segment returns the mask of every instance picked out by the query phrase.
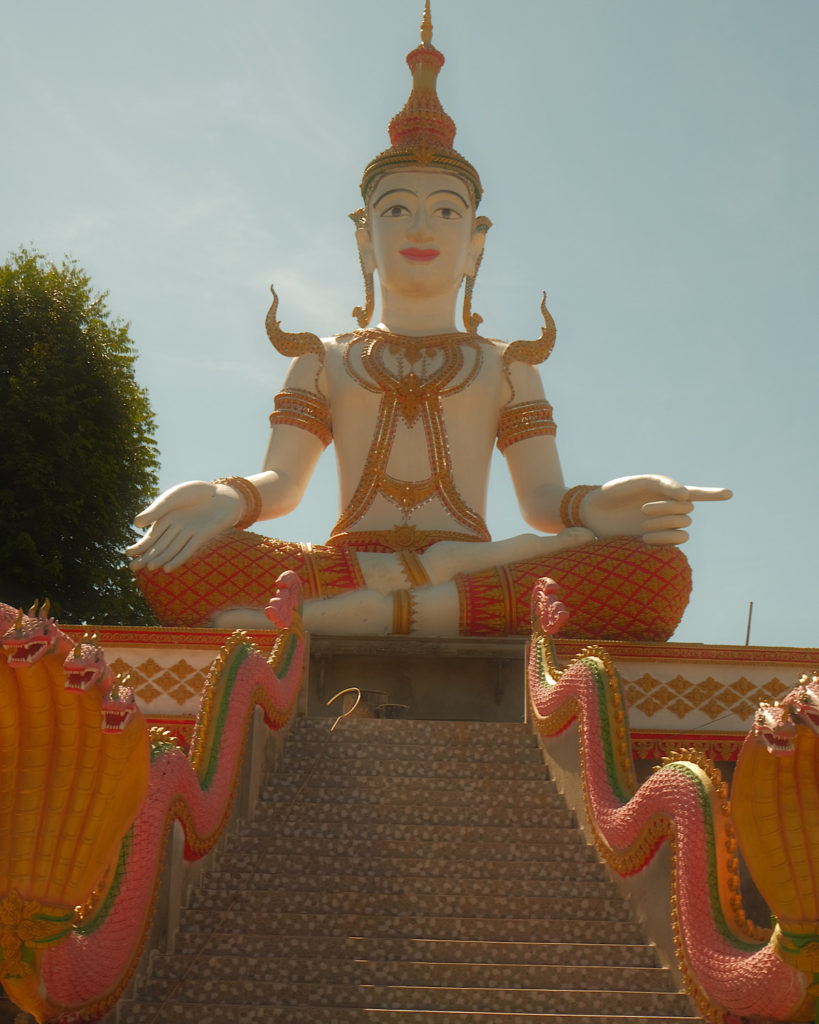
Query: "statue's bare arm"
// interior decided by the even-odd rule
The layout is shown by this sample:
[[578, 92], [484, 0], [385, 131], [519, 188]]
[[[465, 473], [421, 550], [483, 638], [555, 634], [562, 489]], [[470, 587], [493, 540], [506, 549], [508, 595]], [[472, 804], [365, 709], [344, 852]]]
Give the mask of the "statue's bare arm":
[[[241, 494], [228, 484], [202, 481], [187, 481], [166, 491], [135, 518], [135, 526], [146, 530], [145, 536], [126, 550], [134, 568], [163, 568], [170, 571], [183, 564], [209, 541], [237, 523], [244, 516], [245, 506]], [[278, 425], [271, 431], [263, 472], [247, 477], [258, 489], [262, 502], [259, 520], [276, 518], [293, 510], [299, 503], [324, 446], [313, 434], [294, 426]], [[307, 382], [314, 388], [317, 362], [315, 356], [305, 356], [294, 360], [284, 385], [295, 389]]]
[[[579, 510], [581, 524], [600, 538], [625, 535], [641, 537], [645, 543], [655, 545], [684, 543], [688, 538], [687, 528], [690, 524], [695, 501], [728, 500], [733, 495], [729, 489], [687, 486], [665, 475], [648, 474], [614, 479], [590, 491], [582, 500]], [[560, 505], [566, 491], [554, 436], [541, 436], [517, 442], [506, 450], [506, 456], [522, 514], [529, 524], [541, 531], [556, 532], [562, 529]], [[539, 375], [531, 366], [517, 365], [512, 368], [516, 402], [542, 400], [543, 393]]]

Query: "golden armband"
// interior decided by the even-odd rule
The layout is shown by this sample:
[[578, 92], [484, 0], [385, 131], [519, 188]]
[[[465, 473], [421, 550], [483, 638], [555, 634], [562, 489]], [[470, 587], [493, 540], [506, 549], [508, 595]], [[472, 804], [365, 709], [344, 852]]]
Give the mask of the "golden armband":
[[274, 397], [274, 411], [269, 418], [271, 427], [278, 425], [288, 425], [298, 427], [311, 433], [321, 441], [324, 447], [328, 446], [332, 439], [332, 424], [330, 408], [323, 398], [310, 392], [294, 389], [284, 389]]
[[502, 453], [512, 444], [525, 439], [538, 436], [553, 436], [556, 432], [552, 406], [548, 401], [542, 399], [509, 406], [502, 411], [499, 421], [497, 436], [497, 447]]

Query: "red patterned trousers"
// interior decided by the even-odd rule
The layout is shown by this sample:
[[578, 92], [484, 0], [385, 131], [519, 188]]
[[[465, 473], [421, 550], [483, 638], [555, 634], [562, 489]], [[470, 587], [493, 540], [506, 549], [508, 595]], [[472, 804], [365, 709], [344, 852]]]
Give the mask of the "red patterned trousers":
[[[686, 559], [676, 546], [648, 546], [635, 538], [619, 537], [475, 573], [459, 574], [455, 579], [460, 601], [460, 633], [473, 636], [527, 635], [531, 628], [529, 601], [534, 581], [543, 576], [555, 578], [572, 617], [560, 636], [602, 640], [665, 641], [672, 635], [686, 607], [691, 587], [691, 573]], [[195, 557], [173, 572], [140, 570], [136, 575], [144, 595], [164, 626], [207, 626], [216, 612], [235, 607], [263, 607], [272, 595], [277, 576], [288, 568], [300, 575], [306, 600], [337, 596], [365, 586], [355, 550], [277, 541], [248, 532], [231, 530], [214, 540]]]

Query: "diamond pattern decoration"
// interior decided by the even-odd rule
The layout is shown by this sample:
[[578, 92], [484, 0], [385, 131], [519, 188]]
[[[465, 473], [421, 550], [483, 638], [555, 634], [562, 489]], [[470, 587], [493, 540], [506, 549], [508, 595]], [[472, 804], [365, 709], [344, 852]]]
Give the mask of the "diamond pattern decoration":
[[714, 721], [729, 712], [744, 721], [750, 718], [762, 701], [772, 702], [779, 698], [788, 688], [776, 677], [761, 686], [753, 683], [743, 676], [729, 684], [720, 683], [711, 676], [697, 683], [687, 680], [679, 674], [669, 681], [662, 681], [647, 673], [632, 681], [623, 680], [629, 706], [641, 712], [647, 717], [652, 717], [661, 711], [669, 711], [680, 720], [693, 712], [701, 711]]
[[467, 635], [529, 634], [531, 626], [530, 596], [537, 579], [546, 576], [557, 581], [561, 600], [571, 612], [569, 622], [561, 631], [561, 637], [604, 640], [665, 641], [672, 635], [687, 605], [691, 582], [690, 568], [685, 558], [676, 548], [647, 546], [636, 538], [617, 537], [535, 559], [529, 559], [477, 573], [461, 574], [455, 579], [464, 605], [461, 611], [462, 632]]
[[109, 665], [114, 673], [130, 676], [130, 685], [134, 688], [136, 696], [142, 703], [149, 705], [163, 695], [168, 696], [181, 707], [193, 697], [198, 697], [205, 682], [205, 672], [191, 665], [183, 659], [178, 660], [172, 667], [163, 667], [152, 656], [136, 664], [130, 664], [119, 656]]

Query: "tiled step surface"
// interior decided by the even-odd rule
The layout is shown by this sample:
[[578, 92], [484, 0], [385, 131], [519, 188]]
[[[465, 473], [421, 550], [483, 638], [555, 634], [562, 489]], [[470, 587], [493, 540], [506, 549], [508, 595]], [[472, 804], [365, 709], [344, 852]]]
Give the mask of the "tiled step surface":
[[301, 856], [297, 866], [288, 855], [268, 853], [264, 859], [264, 871], [253, 875], [245, 854], [239, 854], [234, 847], [220, 858], [218, 869], [202, 881], [205, 887], [219, 888], [227, 883], [239, 888], [242, 879], [251, 880], [254, 887], [270, 888], [271, 884], [261, 884], [266, 880], [275, 879], [279, 885], [296, 876], [309, 877], [314, 885], [322, 888], [333, 881], [334, 873], [347, 876], [355, 875], [368, 891], [376, 891], [379, 884], [403, 886], [415, 884], [419, 880], [437, 885], [451, 879], [467, 885], [479, 884], [485, 892], [485, 880], [493, 881], [493, 891], [500, 891], [498, 885], [523, 880], [532, 883], [544, 881], [551, 884], [570, 880], [578, 883], [609, 881], [601, 864], [590, 857], [587, 847], [575, 847], [574, 852], [580, 855], [567, 861], [562, 859], [536, 860], [531, 858], [494, 860], [473, 858], [401, 857], [401, 873], [394, 874], [395, 858], [368, 853], [368, 847], [364, 843], [358, 856], [351, 853], [346, 843], [334, 857], [323, 846], [315, 856]]
[[216, 912], [193, 908], [184, 915], [183, 927], [206, 937], [213, 931], [224, 933], [232, 928], [253, 933], [265, 932], [298, 935], [369, 935], [380, 938], [409, 938], [421, 936], [437, 939], [477, 941], [540, 942], [554, 941], [576, 943], [600, 941], [635, 944], [643, 939], [640, 927], [629, 921], [600, 923], [589, 919], [496, 918], [468, 917], [414, 916], [296, 913], [257, 914], [229, 909]]
[[122, 1024], [168, 1024], [179, 1021], [200, 1024], [325, 1024], [695, 1024], [700, 1020], [689, 1016], [655, 1015], [578, 1014], [561, 1012], [525, 1013], [451, 1011], [397, 1010], [378, 1008], [268, 1006], [251, 1003], [212, 1004], [206, 1008], [201, 1003], [168, 1002], [158, 1007], [145, 1003], [127, 1005], [119, 1019]]
[[[501, 828], [573, 828], [574, 821], [565, 806], [508, 806], [456, 805], [440, 803], [402, 803], [398, 801], [381, 804], [353, 802], [346, 796], [322, 802], [304, 801], [300, 806], [299, 825], [315, 822], [321, 825], [332, 820], [337, 825], [353, 825], [359, 828], [374, 825], [421, 827], [426, 826]], [[255, 831], [270, 831], [290, 805], [290, 801], [262, 804], [255, 820]]]
[[[261, 801], [289, 801], [297, 792], [303, 801], [320, 801], [345, 799], [367, 804], [374, 803], [381, 805], [396, 802], [406, 803], [421, 800], [436, 804], [473, 804], [479, 801], [489, 809], [499, 801], [506, 802], [509, 796], [508, 779], [463, 779], [455, 791], [451, 780], [444, 778], [401, 778], [361, 774], [350, 771], [328, 777], [311, 774], [307, 766], [300, 772], [293, 770], [276, 774], [261, 794]], [[530, 780], [522, 779], [516, 782], [515, 796], [517, 800], [525, 799], [534, 806], [553, 807], [562, 806], [562, 801], [556, 793], [542, 784], [545, 773], [544, 767], [539, 778]]]
[[[208, 1005], [229, 1003], [240, 993], [244, 1001], [267, 1006], [304, 1006], [400, 1009], [443, 1010], [479, 1012], [537, 1013], [547, 1006], [552, 1013], [595, 1013], [604, 1004], [608, 1013], [614, 1016], [632, 1015], [679, 1016], [688, 1009], [688, 999], [675, 993], [606, 990], [532, 989], [521, 988], [424, 986], [420, 985], [336, 984], [325, 982], [305, 984], [268, 980], [264, 977], [221, 979], [211, 977], [206, 971], [203, 977], [174, 979], [172, 986], [173, 998], [185, 1002]], [[154, 993], [148, 984], [143, 999], [148, 1003]], [[158, 999], [166, 994], [160, 991]]]
[[468, 963], [435, 961], [358, 960], [351, 961], [342, 957], [328, 958], [317, 955], [298, 957], [249, 957], [238, 963], [233, 956], [210, 956], [204, 960], [191, 955], [154, 955], [151, 981], [143, 987], [143, 996], [163, 997], [175, 989], [183, 975], [186, 984], [214, 980], [251, 982], [260, 978], [270, 978], [273, 970], [278, 983], [357, 985], [485, 988], [489, 986], [513, 989], [603, 989], [670, 992], [669, 974], [656, 966], [643, 968], [578, 965]]
[[[404, 939], [357, 936], [297, 935], [210, 932], [207, 937], [209, 954], [250, 959], [268, 958], [272, 960], [311, 957], [330, 959], [424, 962], [531, 965], [605, 966], [615, 961], [620, 966], [641, 968], [657, 966], [653, 948], [645, 944], [569, 943], [553, 941], [543, 943], [505, 941], [491, 942], [408, 938]], [[181, 956], [199, 954], [202, 948], [201, 934], [184, 932], [176, 945]]]
[[[437, 894], [462, 897], [481, 898], [486, 895], [487, 879], [491, 879], [491, 892], [494, 897], [512, 898], [520, 897], [522, 889], [520, 877], [510, 878], [488, 876], [473, 878], [439, 876], [432, 868], [428, 874], [418, 873], [397, 876], [370, 868], [365, 872], [346, 873], [342, 868], [333, 873], [332, 865], [326, 870], [310, 870], [301, 862], [295, 869], [282, 874], [257, 872], [250, 874], [220, 871], [213, 873], [203, 880], [201, 889], [223, 893], [246, 887], [253, 891], [283, 890], [311, 893], [342, 891], [346, 893], [390, 894], [394, 895]], [[557, 889], [564, 895], [575, 895], [600, 899], [611, 897], [614, 892], [612, 884], [608, 879], [582, 872], [561, 874], [557, 871], [545, 879], [537, 878], [526, 881], [526, 892], [532, 897], [544, 899], [553, 896]], [[355, 864], [349, 864], [350, 871], [355, 870]], [[315, 864], [317, 857], [309, 862]]]
[[248, 1022], [409, 1024], [567, 1022], [571, 1024], [673, 1024], [696, 1021], [690, 1001], [673, 990], [669, 974], [657, 966], [654, 954], [551, 783], [533, 738], [523, 725], [505, 724], [346, 720], [331, 734], [326, 720], [302, 720], [295, 729], [279, 772], [267, 782], [255, 817], [231, 841], [216, 870], [191, 894], [174, 955], [156, 955], [135, 999], [120, 1003], [119, 1024]]
[[[364, 917], [424, 918], [439, 917], [506, 920], [527, 918], [596, 921], [600, 922], [631, 921], [628, 905], [618, 897], [596, 899], [583, 896], [552, 896], [538, 899], [523, 894], [513, 897], [498, 897], [490, 892], [479, 896], [466, 896], [437, 894], [377, 894], [340, 891], [330, 892], [298, 892], [277, 889], [265, 891], [246, 890], [234, 892], [229, 912], [261, 916], [277, 913], [323, 915], [337, 914]], [[205, 910], [212, 916], [224, 911], [225, 897], [222, 892], [200, 888], [193, 894], [189, 905], [194, 910]]]

